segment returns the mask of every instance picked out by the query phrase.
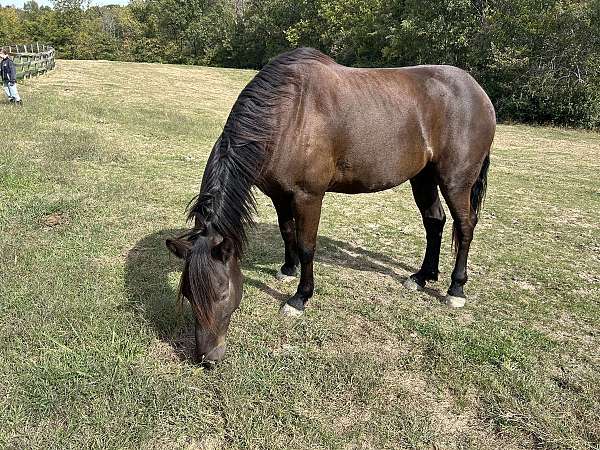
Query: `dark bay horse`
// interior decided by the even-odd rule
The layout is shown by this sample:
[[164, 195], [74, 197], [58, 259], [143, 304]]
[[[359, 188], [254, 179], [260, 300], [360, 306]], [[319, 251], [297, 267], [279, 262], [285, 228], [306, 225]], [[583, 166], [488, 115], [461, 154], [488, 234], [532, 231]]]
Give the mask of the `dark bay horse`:
[[463, 288], [467, 280], [467, 258], [479, 210], [485, 192], [490, 149], [495, 131], [495, 111], [485, 92], [466, 72], [452, 66], [422, 66], [393, 69], [360, 69], [341, 66], [317, 50], [302, 48], [280, 55], [264, 67], [240, 94], [208, 159], [199, 194], [187, 208], [194, 227], [185, 235], [167, 241], [168, 249], [185, 261], [179, 291], [191, 303], [196, 320], [196, 344], [201, 361], [220, 361], [224, 356], [226, 334], [231, 316], [239, 305], [242, 293], [240, 263], [255, 205], [251, 189], [254, 185], [273, 200], [285, 248], [285, 260], [278, 277], [285, 279], [293, 277], [300, 265], [300, 278], [297, 291], [282, 308], [283, 315], [300, 315], [313, 292], [313, 261], [323, 196], [330, 191], [350, 194], [375, 192], [388, 189], [410, 180], [415, 200], [422, 215], [427, 244], [422, 267], [405, 282], [409, 289], [422, 289], [429, 280], [437, 280], [440, 249], [445, 216], [438, 193], [439, 188], [453, 217], [456, 260], [447, 297], [448, 306], [459, 307], [466, 303]]

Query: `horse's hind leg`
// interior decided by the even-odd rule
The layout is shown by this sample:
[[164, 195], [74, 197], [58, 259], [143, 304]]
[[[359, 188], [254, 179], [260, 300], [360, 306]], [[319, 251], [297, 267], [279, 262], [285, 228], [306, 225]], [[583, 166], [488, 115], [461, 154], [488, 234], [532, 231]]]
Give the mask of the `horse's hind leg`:
[[295, 277], [299, 261], [296, 238], [296, 230], [293, 212], [292, 202], [290, 198], [281, 197], [272, 199], [277, 213], [280, 232], [285, 245], [285, 259], [284, 263], [277, 274], [277, 278], [282, 281], [292, 281], [296, 279]]
[[451, 282], [446, 299], [447, 304], [452, 307], [462, 307], [465, 303], [465, 296], [463, 288], [467, 281], [467, 262], [470, 245], [473, 238], [474, 230], [478, 220], [478, 213], [485, 191], [489, 161], [488, 154], [480, 165], [472, 166], [462, 170], [458, 173], [451, 171], [440, 176], [440, 188], [452, 215], [454, 221], [453, 228], [453, 239], [457, 249], [455, 266], [451, 276]]
[[454, 222], [454, 236], [455, 244], [457, 248], [455, 265], [451, 277], [451, 284], [448, 291], [446, 299], [448, 306], [455, 307], [460, 307], [464, 306], [466, 300], [463, 288], [468, 279], [467, 272], [467, 260], [470, 246], [473, 236], [475, 226], [477, 222], [477, 214], [471, 209], [470, 198], [471, 186], [461, 188], [442, 191], [452, 215]]
[[437, 281], [439, 270], [439, 257], [443, 230], [446, 219], [444, 211], [439, 198], [436, 175], [432, 169], [428, 166], [410, 181], [415, 201], [421, 213], [426, 233], [426, 240], [427, 244], [425, 254], [422, 265], [419, 271], [409, 277], [404, 284], [405, 287], [412, 290], [419, 290], [425, 287], [427, 281]]

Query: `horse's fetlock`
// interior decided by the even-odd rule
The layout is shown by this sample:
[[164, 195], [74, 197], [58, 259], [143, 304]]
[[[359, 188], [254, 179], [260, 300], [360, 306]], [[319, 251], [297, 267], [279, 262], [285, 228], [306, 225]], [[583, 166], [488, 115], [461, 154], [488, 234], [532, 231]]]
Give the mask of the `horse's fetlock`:
[[439, 271], [431, 271], [426, 275], [426, 279], [429, 281], [438, 281], [439, 273]]
[[295, 276], [297, 271], [297, 265], [283, 265], [281, 268], [281, 273], [287, 276]]
[[465, 297], [463, 285], [461, 284], [455, 283], [453, 280], [450, 287], [447, 292], [449, 296], [456, 297], [464, 298]]

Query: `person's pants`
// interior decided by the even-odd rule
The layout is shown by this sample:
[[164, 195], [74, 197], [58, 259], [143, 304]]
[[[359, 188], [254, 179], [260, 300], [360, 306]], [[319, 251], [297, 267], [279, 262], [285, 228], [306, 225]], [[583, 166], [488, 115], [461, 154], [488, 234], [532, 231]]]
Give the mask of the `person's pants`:
[[15, 83], [11, 86], [8, 82], [4, 81], [3, 84], [5, 93], [8, 98], [18, 102], [22, 100], [21, 99], [18, 92], [16, 83]]

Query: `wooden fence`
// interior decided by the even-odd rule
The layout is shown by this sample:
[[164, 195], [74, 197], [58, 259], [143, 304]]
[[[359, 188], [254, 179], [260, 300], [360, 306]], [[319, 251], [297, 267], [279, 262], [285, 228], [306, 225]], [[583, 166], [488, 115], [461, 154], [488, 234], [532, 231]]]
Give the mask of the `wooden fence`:
[[45, 73], [55, 67], [55, 51], [53, 47], [37, 43], [26, 45], [9, 45], [3, 47], [13, 59], [17, 70], [17, 79], [29, 78]]

